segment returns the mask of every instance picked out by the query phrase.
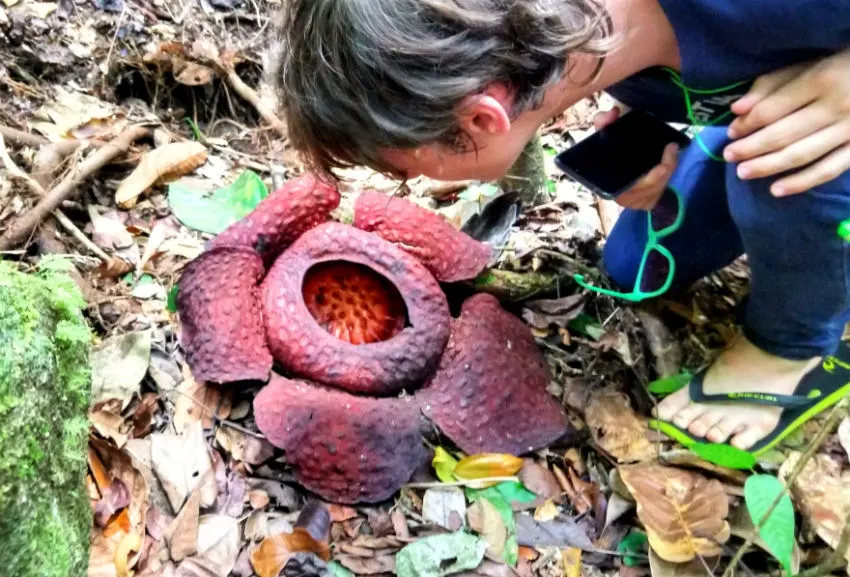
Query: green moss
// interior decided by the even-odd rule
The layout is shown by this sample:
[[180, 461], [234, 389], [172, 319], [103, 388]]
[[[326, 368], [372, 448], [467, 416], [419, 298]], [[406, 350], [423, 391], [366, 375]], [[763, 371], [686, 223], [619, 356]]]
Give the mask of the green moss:
[[87, 425], [86, 415], [90, 392], [90, 377], [87, 360], [91, 336], [81, 311], [85, 303], [78, 289], [64, 271], [65, 261], [45, 259], [36, 274], [24, 274], [8, 263], [0, 262], [0, 432], [0, 572], [18, 577], [83, 577], [87, 570], [91, 512], [85, 488]]

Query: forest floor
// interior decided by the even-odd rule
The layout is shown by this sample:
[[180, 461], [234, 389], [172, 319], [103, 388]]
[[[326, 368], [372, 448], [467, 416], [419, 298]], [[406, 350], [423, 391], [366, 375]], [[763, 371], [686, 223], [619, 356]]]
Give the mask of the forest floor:
[[[592, 133], [592, 114], [608, 105], [602, 96], [582, 101], [543, 128], [550, 196], [511, 222], [497, 268], [517, 273], [541, 273], [562, 281], [510, 305], [530, 327], [553, 372], [549, 392], [562, 400], [578, 433], [570, 447], [554, 447], [526, 456], [516, 480], [488, 489], [492, 498], [472, 501], [464, 483], [440, 483], [433, 469], [424, 472], [386, 503], [362, 507], [323, 503], [296, 483], [282, 453], [259, 435], [251, 413], [252, 393], [194, 381], [179, 345], [179, 323], [169, 299], [185, 265], [204, 250], [209, 223], [241, 217], [251, 199], [239, 177], [251, 171], [272, 191], [304, 169], [289, 147], [264, 76], [277, 3], [258, 0], [115, 0], [72, 1], [1, 0], [0, 7], [0, 234], [2, 257], [30, 268], [46, 253], [72, 260], [97, 340], [92, 356], [93, 386], [88, 482], [95, 513], [92, 529], [90, 576], [381, 575], [576, 576], [580, 575], [663, 576], [731, 575], [730, 560], [744, 547], [736, 572], [748, 575], [776, 574], [783, 569], [813, 575], [846, 570], [836, 547], [846, 553], [845, 517], [850, 510], [850, 422], [841, 410], [816, 418], [749, 469], [728, 468], [705, 460], [647, 427], [652, 383], [705, 367], [736, 333], [736, 316], [750, 284], [744, 258], [680, 294], [638, 306], [578, 291], [571, 274], [598, 265], [599, 251], [617, 213], [556, 170], [551, 155]], [[344, 204], [365, 188], [404, 195], [460, 227], [501, 193], [484, 183], [437, 183], [418, 177], [404, 188], [366, 169], [345, 170]], [[754, 527], [780, 490], [767, 477], [789, 482], [793, 513], [779, 506], [752, 543]], [[440, 534], [449, 536], [437, 551], [414, 546]], [[488, 544], [484, 560], [463, 536], [474, 535]], [[166, 159], [150, 153], [168, 143], [184, 144]], [[404, 570], [396, 568], [397, 555], [405, 556]]]

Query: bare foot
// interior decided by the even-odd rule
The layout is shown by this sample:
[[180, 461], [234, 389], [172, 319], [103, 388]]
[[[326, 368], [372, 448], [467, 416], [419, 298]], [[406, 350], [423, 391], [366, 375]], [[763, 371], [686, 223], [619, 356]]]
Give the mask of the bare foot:
[[[747, 449], [763, 438], [769, 435], [777, 425], [782, 409], [778, 407], [748, 405], [743, 401], [732, 404], [711, 403], [707, 404], [691, 403], [687, 386], [661, 401], [657, 409], [657, 419], [670, 422], [698, 437], [703, 437], [714, 443], [723, 443], [731, 436], [731, 444], [741, 449]], [[722, 353], [706, 373], [703, 384], [704, 391], [708, 394], [739, 392], [764, 392], [778, 394], [792, 394], [804, 375], [819, 364], [820, 357], [804, 361], [789, 360], [774, 356], [759, 349], [740, 335], [730, 348]]]

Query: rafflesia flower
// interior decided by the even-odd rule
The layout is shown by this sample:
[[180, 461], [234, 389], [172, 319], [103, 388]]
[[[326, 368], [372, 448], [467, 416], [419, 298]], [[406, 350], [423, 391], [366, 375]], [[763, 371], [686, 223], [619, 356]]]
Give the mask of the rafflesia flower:
[[195, 378], [216, 383], [268, 382], [253, 401], [257, 426], [273, 444], [283, 449], [300, 483], [323, 498], [340, 503], [375, 502], [388, 498], [405, 483], [426, 456], [419, 428], [433, 424], [466, 453], [497, 452], [517, 455], [541, 448], [562, 436], [568, 426], [562, 407], [546, 390], [550, 372], [527, 327], [489, 294], [476, 294], [464, 301], [458, 318], [452, 318], [441, 284], [476, 278], [489, 263], [491, 248], [456, 230], [438, 215], [404, 199], [364, 191], [355, 201], [353, 225], [330, 221], [330, 215], [341, 199], [335, 187], [309, 174], [289, 181], [212, 241], [207, 251], [188, 264], [179, 282], [177, 305], [181, 323], [181, 343]]

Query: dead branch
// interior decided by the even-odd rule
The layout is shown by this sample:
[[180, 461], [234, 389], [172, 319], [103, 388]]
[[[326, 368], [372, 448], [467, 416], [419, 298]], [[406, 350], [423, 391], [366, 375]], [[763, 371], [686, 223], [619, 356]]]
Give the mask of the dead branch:
[[779, 493], [763, 516], [756, 523], [750, 535], [740, 547], [721, 577], [732, 577], [735, 567], [755, 541], [760, 528], [770, 516], [781, 500], [789, 491], [807, 463], [820, 447], [827, 436], [839, 421], [847, 414], [847, 410], [850, 405], [850, 397], [844, 397], [832, 410], [818, 433], [813, 437], [805, 451], [787, 478], [784, 490]]
[[232, 65], [224, 67], [224, 71], [228, 82], [235, 92], [254, 107], [263, 119], [270, 124], [273, 129], [283, 138], [287, 138], [288, 134], [287, 127], [277, 116], [267, 103], [263, 102], [255, 90], [246, 84], [242, 80], [236, 72]]
[[47, 140], [37, 135], [21, 131], [13, 128], [0, 125], [0, 136], [9, 141], [20, 145], [37, 147], [47, 143]]
[[150, 133], [148, 128], [136, 125], [127, 128], [120, 135], [85, 159], [77, 168], [73, 170], [32, 209], [10, 227], [0, 239], [0, 251], [9, 250], [27, 237], [31, 232], [35, 228], [66, 199], [90, 176], [120, 155], [128, 150], [132, 143]]
[[[0, 157], [4, 166], [11, 176], [18, 178], [24, 181], [29, 187], [38, 197], [44, 199], [47, 195], [47, 191], [43, 188], [41, 184], [15, 164], [6, 149], [4, 140], [2, 134], [0, 134]], [[109, 260], [109, 256], [99, 247], [95, 244], [81, 231], [75, 225], [58, 207], [51, 212], [58, 222], [71, 234], [95, 255], [105, 262]]]

